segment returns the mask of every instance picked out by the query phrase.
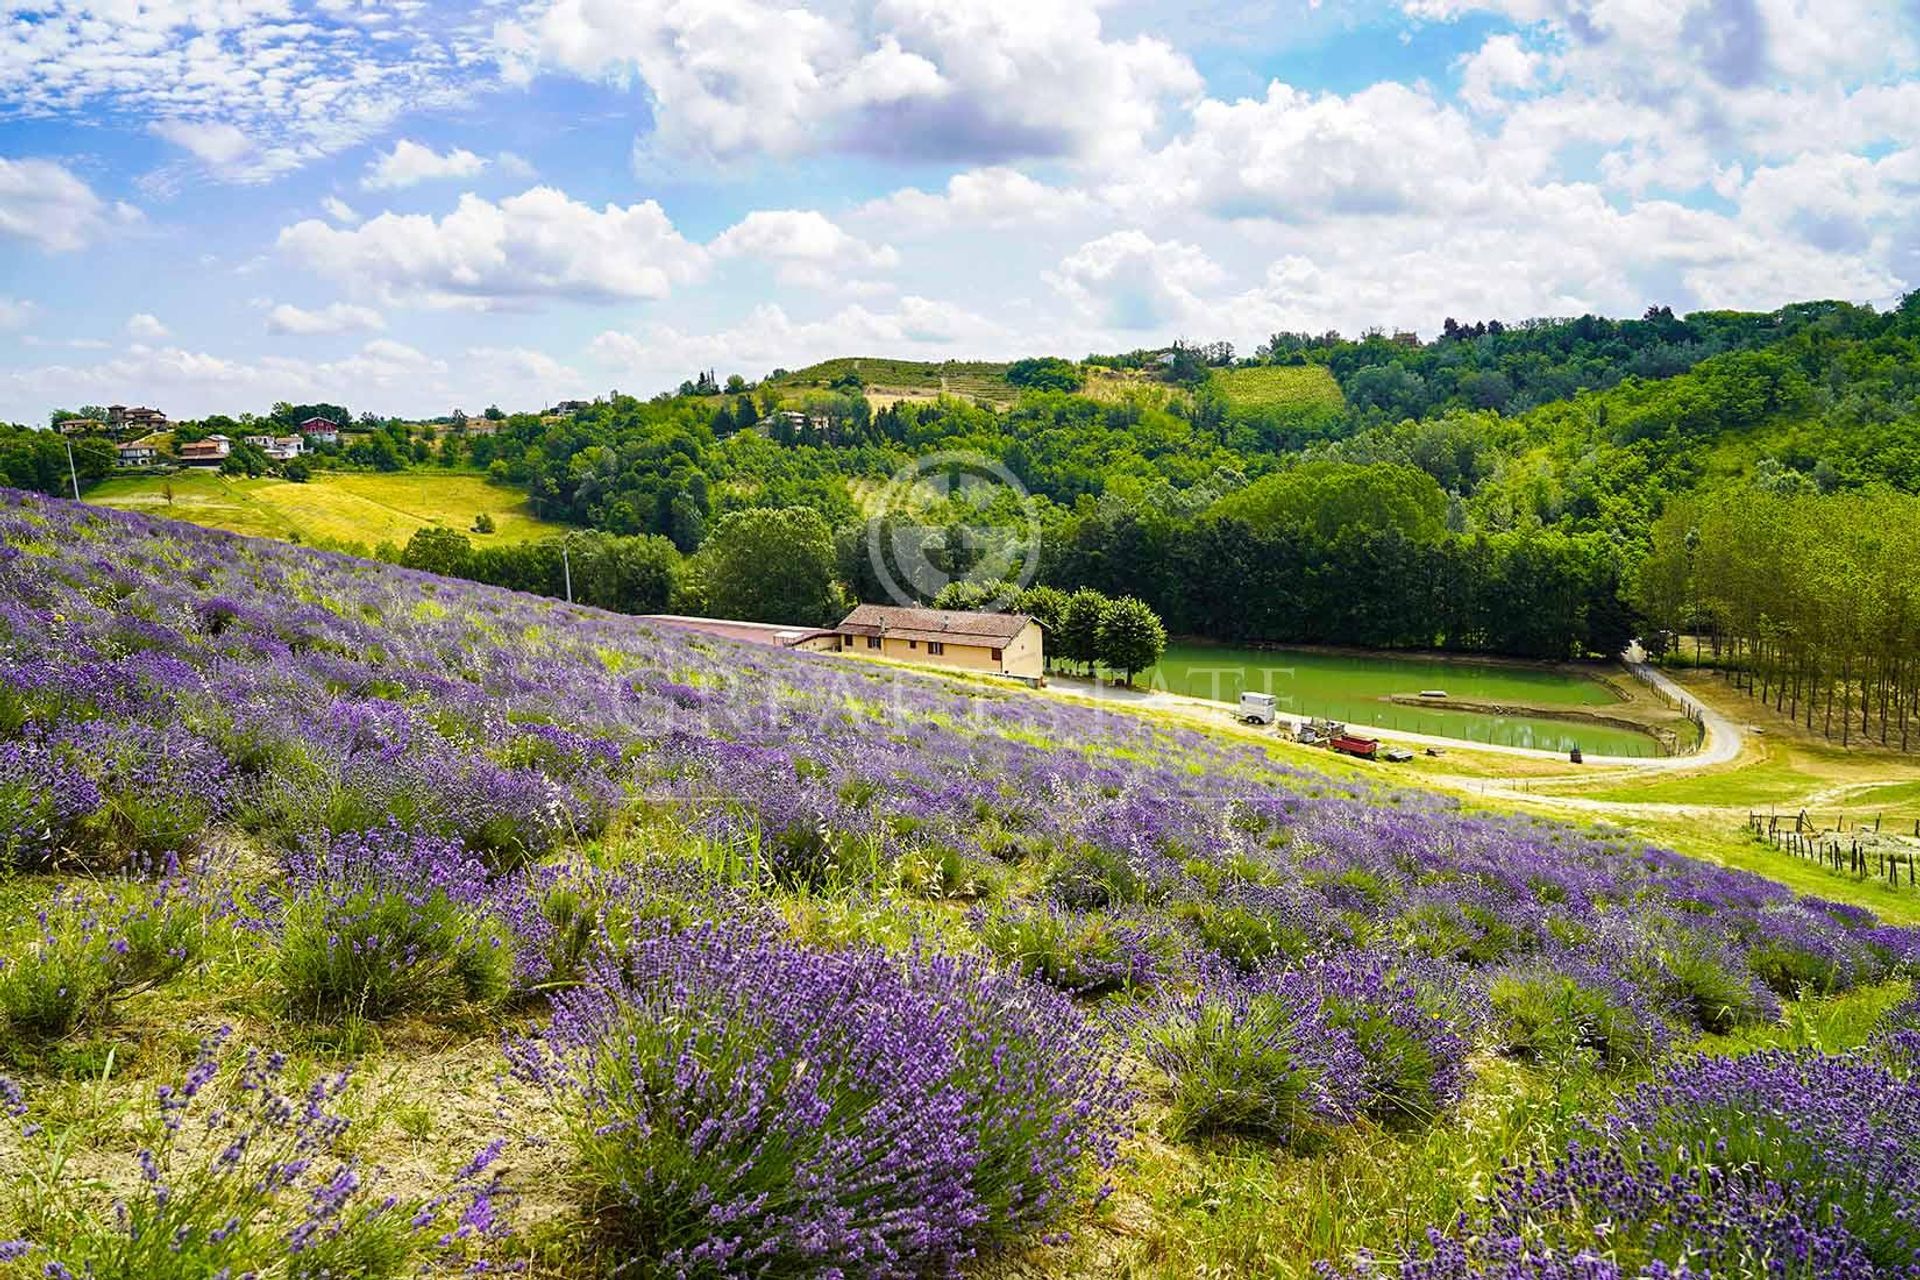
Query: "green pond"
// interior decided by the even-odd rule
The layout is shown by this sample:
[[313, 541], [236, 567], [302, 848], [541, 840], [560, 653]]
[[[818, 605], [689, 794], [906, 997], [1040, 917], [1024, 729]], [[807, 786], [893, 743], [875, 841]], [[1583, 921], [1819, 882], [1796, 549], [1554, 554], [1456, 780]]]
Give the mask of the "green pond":
[[1139, 679], [1145, 687], [1235, 704], [1242, 691], [1273, 693], [1283, 715], [1325, 718], [1477, 742], [1561, 751], [1579, 748], [1594, 755], [1651, 756], [1659, 754], [1654, 738], [1634, 730], [1521, 715], [1498, 716], [1434, 705], [1407, 706], [1387, 700], [1394, 695], [1417, 695], [1425, 690], [1443, 690], [1453, 699], [1472, 702], [1606, 710], [1618, 700], [1597, 680], [1555, 671], [1464, 660], [1348, 655], [1278, 649], [1248, 649], [1177, 642], [1169, 645], [1160, 663]]

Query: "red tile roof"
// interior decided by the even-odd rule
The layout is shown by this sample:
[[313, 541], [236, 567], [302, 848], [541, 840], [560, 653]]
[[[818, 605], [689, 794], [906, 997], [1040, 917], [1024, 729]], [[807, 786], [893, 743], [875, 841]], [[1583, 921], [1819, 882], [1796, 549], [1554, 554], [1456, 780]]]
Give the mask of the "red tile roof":
[[910, 608], [864, 604], [855, 608], [837, 627], [842, 634], [869, 636], [883, 635], [912, 640], [966, 643], [997, 648], [1003, 647], [1033, 621], [1030, 615]]

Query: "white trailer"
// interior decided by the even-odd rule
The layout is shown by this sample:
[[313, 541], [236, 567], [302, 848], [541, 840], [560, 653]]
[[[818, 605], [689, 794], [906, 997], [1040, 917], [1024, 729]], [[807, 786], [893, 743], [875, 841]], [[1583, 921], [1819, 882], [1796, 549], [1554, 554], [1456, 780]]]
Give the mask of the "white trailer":
[[1277, 720], [1277, 697], [1271, 694], [1252, 692], [1242, 692], [1239, 698], [1237, 713], [1240, 722], [1248, 724], [1273, 725]]

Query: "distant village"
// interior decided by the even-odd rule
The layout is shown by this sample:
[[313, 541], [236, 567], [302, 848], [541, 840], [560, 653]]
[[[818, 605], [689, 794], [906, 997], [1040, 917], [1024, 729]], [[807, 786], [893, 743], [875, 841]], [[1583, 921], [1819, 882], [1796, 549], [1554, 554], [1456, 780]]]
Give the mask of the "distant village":
[[[289, 430], [275, 422], [286, 434], [267, 432], [241, 434], [182, 432], [177, 425], [161, 408], [114, 404], [92, 413], [58, 414], [52, 425], [63, 437], [111, 440], [118, 469], [129, 470], [185, 468], [218, 469], [226, 466], [240, 445], [259, 451], [269, 465], [282, 466], [312, 454], [335, 450], [355, 436], [368, 437], [377, 427], [373, 422], [356, 423], [318, 415], [301, 418]], [[471, 438], [495, 435], [504, 419], [491, 416], [469, 417], [457, 411], [445, 422], [421, 424], [434, 435], [456, 434]], [[569, 417], [590, 405], [586, 400], [562, 401], [542, 415], [543, 419]]]

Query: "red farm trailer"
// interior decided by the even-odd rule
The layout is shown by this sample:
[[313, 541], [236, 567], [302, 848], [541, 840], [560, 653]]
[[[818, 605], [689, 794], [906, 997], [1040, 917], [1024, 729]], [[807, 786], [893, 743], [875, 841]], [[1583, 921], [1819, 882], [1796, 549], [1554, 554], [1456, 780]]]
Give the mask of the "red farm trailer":
[[1379, 748], [1378, 739], [1347, 733], [1343, 733], [1332, 738], [1329, 744], [1332, 750], [1337, 753], [1368, 760], [1376, 759]]

